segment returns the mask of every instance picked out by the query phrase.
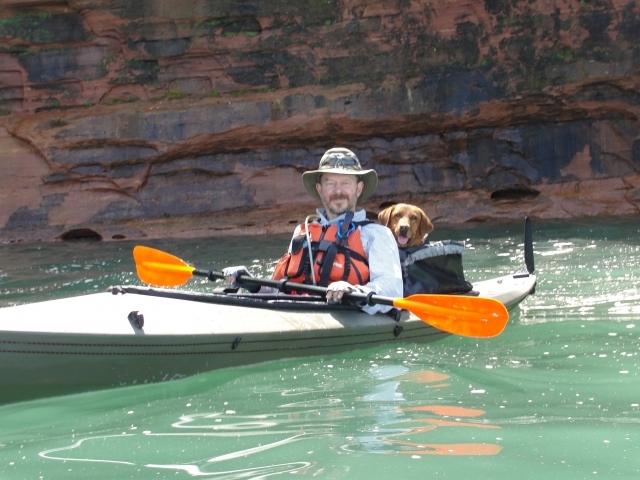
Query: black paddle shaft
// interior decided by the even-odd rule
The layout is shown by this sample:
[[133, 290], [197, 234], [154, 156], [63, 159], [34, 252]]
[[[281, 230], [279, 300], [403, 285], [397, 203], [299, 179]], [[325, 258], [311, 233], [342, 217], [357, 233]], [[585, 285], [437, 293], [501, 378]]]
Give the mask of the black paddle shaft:
[[[301, 284], [287, 281], [288, 280], [275, 280], [252, 277], [245, 275], [239, 275], [237, 284], [246, 284], [262, 286], [274, 288], [283, 293], [300, 292], [312, 294], [319, 296], [325, 296], [328, 288], [319, 286]], [[358, 292], [352, 292], [350, 293], [345, 293], [344, 298], [359, 301], [371, 306], [377, 304], [394, 306], [394, 299], [373, 294], [373, 292], [366, 294]], [[225, 277], [222, 273], [211, 270], [207, 272], [194, 269], [192, 274], [205, 277], [212, 281], [218, 279], [224, 279]]]

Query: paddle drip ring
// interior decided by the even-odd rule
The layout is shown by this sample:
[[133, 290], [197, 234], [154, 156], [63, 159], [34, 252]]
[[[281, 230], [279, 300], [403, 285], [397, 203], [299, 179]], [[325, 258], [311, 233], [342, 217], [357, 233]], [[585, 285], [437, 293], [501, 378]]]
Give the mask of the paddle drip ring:
[[366, 301], [366, 305], [371, 306], [375, 305], [376, 304], [372, 302], [372, 298], [375, 294], [376, 293], [372, 291], [367, 294]]

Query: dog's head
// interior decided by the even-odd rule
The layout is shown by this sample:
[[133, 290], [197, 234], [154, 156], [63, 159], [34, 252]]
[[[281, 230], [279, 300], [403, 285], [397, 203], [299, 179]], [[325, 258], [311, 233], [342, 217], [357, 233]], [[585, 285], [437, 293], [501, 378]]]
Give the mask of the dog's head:
[[420, 245], [423, 241], [424, 236], [429, 233], [434, 229], [433, 225], [428, 217], [421, 208], [412, 205], [399, 203], [391, 206], [381, 211], [378, 215], [378, 219], [379, 223], [388, 227], [393, 233], [399, 247], [405, 248]]

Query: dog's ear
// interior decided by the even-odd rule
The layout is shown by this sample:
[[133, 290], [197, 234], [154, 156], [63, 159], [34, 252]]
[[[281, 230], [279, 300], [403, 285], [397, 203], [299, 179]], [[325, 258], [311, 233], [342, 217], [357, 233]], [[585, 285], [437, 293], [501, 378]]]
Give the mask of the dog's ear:
[[421, 218], [419, 226], [419, 232], [421, 237], [433, 231], [434, 227], [428, 216], [425, 214], [423, 210], [419, 209], [418, 210], [420, 214]]
[[381, 225], [388, 226], [391, 214], [394, 208], [393, 206], [390, 206], [381, 211], [378, 215], [378, 221]]

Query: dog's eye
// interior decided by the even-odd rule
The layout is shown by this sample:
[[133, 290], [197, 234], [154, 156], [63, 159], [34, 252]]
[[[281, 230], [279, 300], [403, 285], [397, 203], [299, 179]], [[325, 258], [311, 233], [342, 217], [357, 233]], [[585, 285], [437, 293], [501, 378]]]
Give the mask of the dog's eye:
[[395, 216], [395, 218], [402, 218], [402, 214], [400, 213], [396, 213]]
[[410, 217], [412, 221], [413, 221], [417, 220], [417, 216], [415, 215], [413, 215]]

